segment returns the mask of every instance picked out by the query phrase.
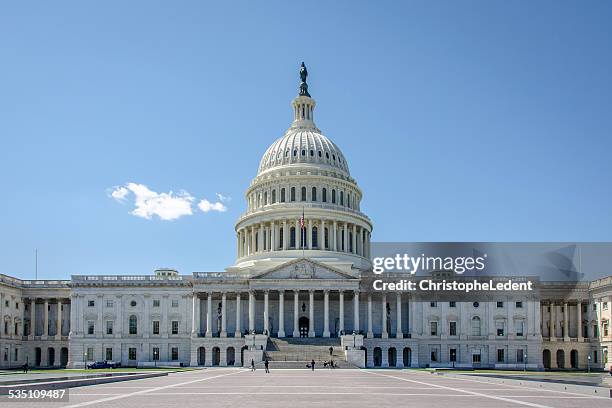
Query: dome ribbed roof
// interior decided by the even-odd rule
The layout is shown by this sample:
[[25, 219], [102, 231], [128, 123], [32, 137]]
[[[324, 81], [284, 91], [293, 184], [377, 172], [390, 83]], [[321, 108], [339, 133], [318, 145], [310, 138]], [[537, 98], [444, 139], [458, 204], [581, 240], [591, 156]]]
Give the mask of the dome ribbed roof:
[[348, 165], [341, 151], [333, 142], [323, 135], [313, 129], [308, 129], [290, 128], [284, 136], [276, 140], [266, 151], [261, 160], [259, 167], [259, 174], [270, 169], [288, 165], [305, 164], [309, 164], [335, 168], [350, 175]]

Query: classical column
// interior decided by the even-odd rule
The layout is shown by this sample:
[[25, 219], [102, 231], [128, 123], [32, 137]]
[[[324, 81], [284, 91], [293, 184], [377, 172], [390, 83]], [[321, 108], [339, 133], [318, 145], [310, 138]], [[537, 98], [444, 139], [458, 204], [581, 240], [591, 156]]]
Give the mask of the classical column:
[[43, 337], [47, 337], [49, 333], [49, 300], [45, 298], [44, 301], [44, 307], [43, 314], [44, 318], [43, 323]]
[[226, 324], [226, 320], [227, 306], [226, 308], [227, 300], [227, 296], [226, 292], [222, 292], [222, 303], [221, 326], [221, 330], [220, 337], [227, 337]]
[[306, 239], [307, 243], [307, 247], [310, 251], [312, 248], [312, 219], [309, 218], [308, 220], [307, 231], [307, 237]]
[[239, 291], [236, 295], [236, 323], [235, 334], [234, 336], [239, 339], [242, 335], [241, 330], [241, 295]]
[[211, 337], [213, 336], [212, 323], [212, 292], [208, 292], [207, 295], [207, 304], [206, 325], [206, 337]]
[[280, 290], [279, 293], [279, 317], [278, 334], [277, 334], [279, 338], [285, 337], [284, 322], [284, 290]]
[[332, 250], [337, 252], [338, 251], [337, 238], [337, 229], [338, 229], [337, 225], [337, 221], [334, 220], [333, 223], [333, 230], [332, 239], [333, 237], [332, 244]]
[[277, 242], [276, 244], [277, 238], [277, 234], [275, 221], [271, 221], [271, 234], [270, 241], [271, 239], [270, 251], [276, 251], [277, 249]]
[[324, 320], [323, 337], [330, 337], [329, 324], [329, 290], [324, 290]]
[[283, 227], [283, 232], [282, 249], [287, 251], [288, 245], [287, 245], [289, 233], [288, 229], [287, 220], [283, 220], [282, 229]]
[[251, 255], [255, 253], [256, 252], [256, 248], [255, 244], [256, 240], [255, 236], [256, 232], [255, 227], [253, 224], [250, 228], [251, 228], [251, 238], [249, 248], [249, 255]]
[[346, 223], [343, 223], [343, 244], [344, 246], [342, 251], [346, 253], [349, 252], [348, 232], [348, 223], [344, 222]]
[[339, 329], [339, 335], [344, 333], [344, 293], [341, 289], [339, 292], [339, 326], [338, 331]]
[[556, 336], [555, 335], [555, 305], [553, 301], [551, 301], [549, 305], [550, 305], [550, 309], [549, 322], [550, 326], [549, 331], [549, 336], [551, 341], [553, 341]]
[[326, 250], [324, 249], [328, 249], [325, 246], [325, 220], [322, 219], [320, 222], [320, 229], [319, 240], [318, 245], [319, 243], [319, 249]]
[[[74, 322], [76, 322], [77, 317], [75, 312], [76, 308], [76, 295], [72, 294], [70, 298], [70, 304], [69, 327], [69, 338], [72, 338], [76, 333], [76, 326], [73, 326]], [[30, 332], [30, 333], [27, 334], [31, 334], [32, 327], [31, 323], [29, 328]]]
[[295, 222], [295, 249], [301, 249], [302, 245], [302, 232], [299, 219], [298, 221], [297, 219]]
[[[123, 295], [116, 295], [117, 309], [117, 326], [114, 330], [115, 334], [115, 338], [121, 338], [123, 331]], [[77, 311], [76, 315], [79, 320], [79, 314]], [[73, 306], [71, 302], [71, 310]], [[78, 333], [78, 327], [77, 330]], [[81, 333], [82, 335], [82, 330]]]
[[583, 338], [582, 319], [582, 305], [580, 301], [577, 304], [577, 337], [579, 342], [583, 342]]
[[[402, 302], [401, 293], [398, 292], [396, 295], [396, 304], [397, 308], [396, 315], [396, 337], [399, 338], [403, 338], [402, 325]], [[398, 359], [399, 361], [399, 356]]]
[[355, 290], [357, 291], [354, 291], [354, 331], [359, 334], [359, 291]]
[[386, 310], [387, 302], [386, 293], [382, 293], [382, 310], [381, 314], [382, 316], [382, 328], [381, 337], [384, 338], [388, 338], [387, 321], [387, 308]]
[[352, 248], [351, 251], [354, 255], [355, 254], [357, 253], [356, 236], [356, 226], [354, 223], [352, 227], [352, 233], [351, 244]]
[[258, 234], [259, 235], [258, 239], [257, 252], [260, 253], [264, 252], [264, 246], [265, 248], [264, 241], [264, 222], [260, 223]]
[[309, 330], [308, 337], [315, 337], [314, 324], [314, 290], [310, 290], [309, 293]]
[[564, 301], [563, 306], [563, 313], [564, 311], [563, 318], [563, 326], [564, 330], [563, 331], [564, 341], [569, 341], [569, 316], [568, 303]]
[[367, 300], [367, 314], [368, 312], [367, 321], [367, 338], [373, 338], [372, 321], [372, 297], [371, 293], [368, 293]]
[[299, 337], [298, 319], [299, 311], [299, 291], [295, 290], [294, 291], [294, 316], [293, 333], [293, 337], [295, 338]]
[[248, 304], [249, 310], [249, 333], [254, 333], [255, 331], [255, 294], [252, 290], [249, 293], [249, 306]]
[[[32, 298], [31, 301], [31, 308], [30, 306], [31, 312], [30, 310], [31, 314], [30, 320], [31, 318], [30, 327], [29, 340], [32, 340], [35, 335], [36, 337], [36, 298]], [[78, 316], [75, 318], [79, 319], [82, 319], [82, 316]], [[75, 297], [76, 299], [76, 294]]]
[[269, 292], [265, 290], [264, 295], [264, 311], [263, 316], [264, 322], [263, 326], [264, 334], [270, 336], [269, 329]]
[[237, 251], [237, 255], [236, 253], [237, 258], [240, 258], [241, 254], [240, 253], [240, 234], [238, 231], [236, 235], [237, 243], [236, 249]]
[[57, 301], [56, 323], [56, 333], [55, 331], [56, 340], [60, 340], [62, 335], [61, 331], [62, 327], [62, 302], [60, 298], [58, 298]]
[[199, 306], [198, 297], [197, 295], [194, 291], [192, 294], [192, 323], [191, 336], [196, 338], [199, 333]]

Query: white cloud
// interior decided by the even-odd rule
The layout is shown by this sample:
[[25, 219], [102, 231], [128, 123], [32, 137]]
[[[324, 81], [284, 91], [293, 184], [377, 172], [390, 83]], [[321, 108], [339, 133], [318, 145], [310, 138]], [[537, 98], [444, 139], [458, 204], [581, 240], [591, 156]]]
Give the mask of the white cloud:
[[210, 211], [214, 211], [223, 212], [227, 211], [227, 207], [220, 201], [219, 201], [212, 203], [206, 199], [202, 199], [198, 204], [198, 206], [200, 210], [206, 213]]
[[227, 196], [224, 195], [220, 193], [216, 193], [216, 198], [217, 196], [218, 201], [223, 202], [227, 202], [231, 201], [231, 197]]
[[113, 198], [117, 201], [121, 202], [125, 201], [126, 198], [129, 193], [129, 190], [123, 186], [120, 186], [113, 189], [110, 195]]
[[128, 183], [124, 186], [117, 187], [111, 192], [111, 196], [118, 201], [125, 201], [131, 192], [134, 197], [134, 202], [135, 208], [130, 214], [147, 219], [151, 219], [154, 215], [158, 217], [162, 220], [174, 220], [186, 215], [193, 215], [192, 204], [195, 198], [185, 191], [182, 191], [176, 194], [171, 191], [167, 193], [158, 193], [149, 189], [146, 185], [134, 183]]

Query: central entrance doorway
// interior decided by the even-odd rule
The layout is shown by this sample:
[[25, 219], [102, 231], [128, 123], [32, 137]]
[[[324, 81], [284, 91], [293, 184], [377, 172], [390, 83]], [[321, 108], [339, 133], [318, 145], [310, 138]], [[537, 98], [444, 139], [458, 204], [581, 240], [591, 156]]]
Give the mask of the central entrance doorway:
[[304, 317], [299, 318], [299, 331], [300, 337], [308, 337], [309, 327], [309, 320], [307, 317], [303, 316]]

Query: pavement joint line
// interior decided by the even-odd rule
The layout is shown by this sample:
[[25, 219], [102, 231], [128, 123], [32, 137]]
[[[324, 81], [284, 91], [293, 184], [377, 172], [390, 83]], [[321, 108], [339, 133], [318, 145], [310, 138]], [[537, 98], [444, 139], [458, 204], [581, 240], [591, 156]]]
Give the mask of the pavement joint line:
[[508, 398], [485, 394], [480, 392], [464, 390], [457, 388], [436, 384], [427, 383], [422, 381], [415, 380], [394, 376], [377, 373], [366, 370], [361, 371], [375, 375], [383, 376], [396, 379], [403, 381], [418, 383], [424, 385], [429, 385], [438, 387], [438, 388], [461, 392], [505, 402], [515, 403], [515, 404], [528, 406], [536, 408], [551, 408], [551, 407], [544, 405], [532, 403], [524, 401], [515, 400], [511, 398]]
[[[582, 396], [586, 395], [583, 393], [579, 393], [567, 391], [555, 390], [540, 388], [532, 387], [524, 385], [519, 385], [509, 384], [503, 383], [504, 386], [526, 390], [540, 391], [556, 393], [560, 393], [572, 395]], [[453, 379], [463, 381], [468, 381], [475, 382], [483, 384], [488, 384], [503, 385], [496, 382], [489, 382], [475, 379], [471, 378], [461, 378], [459, 374], [458, 376], [449, 376], [446, 378]], [[610, 398], [601, 396], [595, 395], [590, 396], [590, 398], [610, 400], [608, 399]]]
[[208, 377], [192, 380], [185, 382], [173, 384], [169, 384], [164, 386], [157, 387], [131, 392], [133, 393], [114, 395], [114, 396], [91, 401], [88, 401], [72, 405], [67, 406], [64, 408], [77, 408], [96, 404], [100, 403], [107, 402], [139, 395], [165, 389], [177, 387], [183, 385], [199, 382], [210, 380], [217, 378], [233, 375], [240, 374], [246, 371], [234, 371], [229, 373]]

